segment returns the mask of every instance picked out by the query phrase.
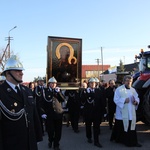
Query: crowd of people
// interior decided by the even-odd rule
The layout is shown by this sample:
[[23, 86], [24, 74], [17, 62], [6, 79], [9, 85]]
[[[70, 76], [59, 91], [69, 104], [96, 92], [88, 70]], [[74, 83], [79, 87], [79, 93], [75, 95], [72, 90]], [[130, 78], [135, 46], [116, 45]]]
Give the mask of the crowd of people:
[[[56, 150], [60, 150], [60, 143], [62, 132], [62, 125], [64, 117], [66, 117], [67, 124], [69, 127], [69, 121], [74, 133], [80, 133], [78, 124], [81, 116], [85, 125], [85, 130], [87, 141], [89, 144], [93, 143], [96, 147], [101, 148], [103, 147], [99, 137], [101, 132], [100, 127], [101, 122], [107, 118], [110, 130], [113, 130], [109, 141], [114, 141], [118, 143], [122, 143], [129, 147], [141, 147], [142, 145], [138, 143], [136, 131], [136, 110], [139, 104], [139, 100], [137, 92], [132, 86], [133, 78], [129, 75], [125, 76], [121, 86], [117, 87], [114, 80], [110, 79], [108, 84], [100, 82], [98, 78], [91, 77], [87, 82], [83, 80], [82, 86], [77, 90], [61, 90], [61, 88], [57, 87], [57, 80], [54, 76], [50, 78], [47, 85], [44, 84], [44, 80], [39, 77], [37, 83], [31, 82], [29, 83], [28, 87], [21, 84], [22, 82], [23, 72], [24, 68], [16, 56], [13, 56], [7, 60], [2, 76], [0, 76], [0, 147], [1, 150], [9, 150], [13, 148], [15, 150], [37, 150], [37, 143], [43, 140], [43, 137], [46, 131], [48, 135], [48, 147]], [[17, 143], [18, 139], [20, 143]], [[62, 104], [64, 105], [62, 109]]]

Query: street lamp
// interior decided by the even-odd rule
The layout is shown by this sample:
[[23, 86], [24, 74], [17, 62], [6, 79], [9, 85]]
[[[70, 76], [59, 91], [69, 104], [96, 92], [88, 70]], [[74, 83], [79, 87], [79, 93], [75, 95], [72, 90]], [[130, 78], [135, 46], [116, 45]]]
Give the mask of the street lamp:
[[16, 26], [13, 27], [13, 28], [9, 30], [8, 35], [8, 56], [10, 59], [10, 40], [13, 40], [12, 36], [11, 38], [10, 36], [10, 32], [16, 28], [18, 27]]

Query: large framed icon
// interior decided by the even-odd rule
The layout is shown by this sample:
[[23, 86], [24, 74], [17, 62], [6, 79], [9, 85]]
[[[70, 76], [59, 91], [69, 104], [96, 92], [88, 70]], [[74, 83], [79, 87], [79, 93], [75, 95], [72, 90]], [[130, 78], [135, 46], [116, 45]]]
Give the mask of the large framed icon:
[[47, 55], [47, 82], [49, 78], [53, 76], [56, 78], [58, 86], [65, 89], [75, 89], [79, 88], [81, 83], [82, 69], [82, 39], [75, 38], [57, 37], [52, 36], [48, 36]]

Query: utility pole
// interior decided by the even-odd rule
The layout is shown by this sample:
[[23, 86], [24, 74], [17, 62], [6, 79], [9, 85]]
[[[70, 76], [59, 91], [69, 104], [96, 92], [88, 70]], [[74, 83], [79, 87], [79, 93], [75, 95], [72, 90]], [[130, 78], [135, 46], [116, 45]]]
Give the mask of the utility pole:
[[[102, 69], [102, 74], [104, 69], [103, 66], [103, 48], [101, 46], [101, 57]], [[103, 80], [103, 75], [102, 78]]]
[[124, 62], [124, 66], [125, 64], [125, 56], [123, 56]]
[[100, 64], [99, 66], [100, 62], [100, 59], [97, 58], [96, 60], [98, 67], [98, 80], [100, 77]]

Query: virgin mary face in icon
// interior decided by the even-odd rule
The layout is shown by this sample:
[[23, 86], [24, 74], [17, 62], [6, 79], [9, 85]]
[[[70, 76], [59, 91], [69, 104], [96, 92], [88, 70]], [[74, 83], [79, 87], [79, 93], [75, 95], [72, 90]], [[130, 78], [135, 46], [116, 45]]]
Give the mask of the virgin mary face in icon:
[[57, 74], [57, 78], [59, 81], [60, 82], [69, 82], [73, 79], [71, 78], [75, 78], [76, 76], [74, 72], [77, 72], [77, 60], [75, 56], [74, 55], [74, 50], [72, 46], [70, 44], [66, 43], [61, 43], [57, 46], [56, 51], [56, 56], [58, 59], [58, 63], [59, 61], [58, 67], [59, 73]]
[[66, 46], [62, 46], [60, 49], [60, 57], [62, 62], [63, 62], [67, 61], [68, 63], [68, 59], [70, 55], [70, 51], [68, 47]]

